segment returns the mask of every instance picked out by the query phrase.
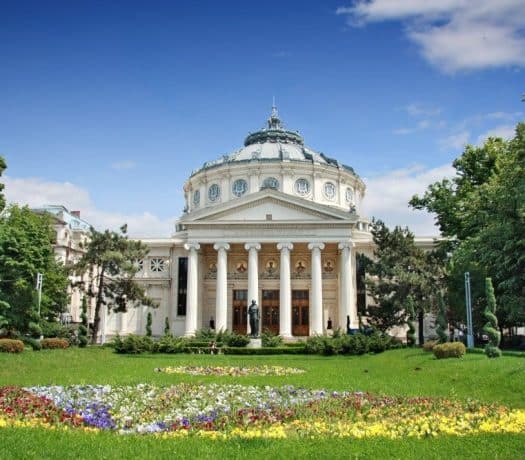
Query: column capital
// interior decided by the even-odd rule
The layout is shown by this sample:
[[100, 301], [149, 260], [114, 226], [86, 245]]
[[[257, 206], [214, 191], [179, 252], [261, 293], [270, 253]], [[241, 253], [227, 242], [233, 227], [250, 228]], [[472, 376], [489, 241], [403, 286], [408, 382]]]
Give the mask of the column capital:
[[287, 242], [277, 243], [277, 249], [280, 251], [286, 250], [290, 251], [293, 250], [293, 243]]
[[218, 251], [221, 250], [229, 251], [230, 250], [230, 246], [228, 243], [224, 242], [219, 242], [214, 244], [214, 250]]
[[341, 242], [338, 244], [338, 248], [339, 250], [350, 249], [350, 250], [354, 248], [355, 247], [355, 243], [352, 241], [348, 241], [346, 242]]
[[198, 251], [200, 248], [200, 244], [196, 242], [187, 242], [189, 243], [185, 243], [184, 246], [185, 250], [189, 251], [193, 250]]
[[315, 249], [324, 250], [325, 246], [325, 244], [321, 242], [313, 242], [308, 244], [308, 249], [312, 251], [313, 250]]
[[246, 251], [249, 251], [253, 249], [257, 251], [259, 251], [261, 248], [261, 244], [259, 243], [245, 243], [244, 247]]

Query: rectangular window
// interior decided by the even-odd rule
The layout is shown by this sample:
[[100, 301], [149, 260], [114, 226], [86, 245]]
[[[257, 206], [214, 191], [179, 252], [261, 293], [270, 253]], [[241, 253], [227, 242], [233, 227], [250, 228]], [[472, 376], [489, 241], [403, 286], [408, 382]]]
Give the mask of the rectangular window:
[[179, 257], [178, 262], [178, 281], [177, 304], [177, 316], [186, 316], [187, 289], [187, 283], [188, 261], [188, 257]]

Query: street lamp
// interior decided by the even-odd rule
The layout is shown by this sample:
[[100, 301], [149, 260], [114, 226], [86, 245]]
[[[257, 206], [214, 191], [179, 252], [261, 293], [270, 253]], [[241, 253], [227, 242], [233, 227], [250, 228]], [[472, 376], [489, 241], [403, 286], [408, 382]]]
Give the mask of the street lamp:
[[474, 348], [473, 330], [472, 319], [471, 291], [470, 280], [470, 275], [469, 271], [464, 273], [465, 283], [466, 309], [467, 319], [467, 347], [470, 349]]

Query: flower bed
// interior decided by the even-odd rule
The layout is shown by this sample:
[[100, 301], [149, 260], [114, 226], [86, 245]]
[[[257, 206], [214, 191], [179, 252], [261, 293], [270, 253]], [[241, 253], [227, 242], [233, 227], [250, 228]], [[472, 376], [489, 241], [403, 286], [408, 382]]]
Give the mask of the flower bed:
[[110, 430], [119, 433], [152, 433], [162, 437], [200, 436], [216, 439], [242, 438], [345, 437], [357, 438], [376, 437], [396, 438], [487, 433], [525, 433], [525, 410], [513, 410], [500, 406], [432, 398], [403, 398], [381, 397], [359, 392], [354, 393], [299, 389], [292, 386], [280, 387], [212, 384], [208, 385], [182, 384], [166, 387], [142, 384], [135, 386], [51, 386], [26, 388], [8, 387], [0, 388], [0, 426], [34, 426], [58, 429]]
[[156, 368], [155, 371], [158, 372], [170, 374], [186, 374], [196, 376], [204, 376], [206, 375], [215, 376], [282, 376], [300, 374], [306, 372], [302, 369], [277, 366], [265, 366], [251, 367], [237, 367], [209, 366], [205, 367], [199, 366], [183, 366], [160, 368]]

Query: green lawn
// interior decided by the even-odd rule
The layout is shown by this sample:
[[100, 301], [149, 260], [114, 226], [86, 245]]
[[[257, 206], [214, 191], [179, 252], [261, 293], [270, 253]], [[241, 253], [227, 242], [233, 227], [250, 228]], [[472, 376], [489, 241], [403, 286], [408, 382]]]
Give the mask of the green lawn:
[[[503, 357], [492, 361], [479, 354], [466, 355], [463, 359], [435, 360], [432, 355], [418, 349], [392, 350], [382, 354], [357, 357], [330, 357], [287, 355], [268, 356], [152, 355], [130, 356], [115, 355], [110, 349], [89, 348], [84, 350], [77, 349], [35, 352], [27, 351], [19, 355], [0, 354], [0, 385], [101, 384], [124, 384], [151, 383], [166, 385], [182, 382], [210, 382], [276, 385], [291, 384], [297, 386], [338, 390], [362, 390], [384, 395], [423, 396], [441, 396], [457, 399], [473, 398], [486, 402], [494, 402], [517, 408], [525, 408], [525, 359], [520, 357]], [[120, 436], [110, 433], [59, 432], [36, 429], [1, 429], [0, 458], [248, 458], [417, 458], [525, 458], [525, 435], [496, 435], [461, 437], [445, 436], [432, 439], [407, 439], [396, 441], [379, 439], [361, 440], [316, 439], [308, 440], [246, 440], [214, 441], [192, 438], [181, 440], [161, 440], [146, 436]], [[153, 368], [188, 364], [250, 366], [261, 364], [272, 364], [296, 367], [307, 370], [304, 374], [282, 377], [196, 377], [155, 373]]]

